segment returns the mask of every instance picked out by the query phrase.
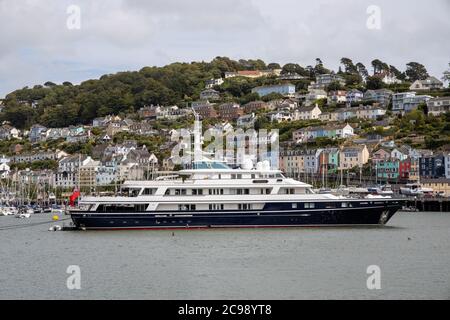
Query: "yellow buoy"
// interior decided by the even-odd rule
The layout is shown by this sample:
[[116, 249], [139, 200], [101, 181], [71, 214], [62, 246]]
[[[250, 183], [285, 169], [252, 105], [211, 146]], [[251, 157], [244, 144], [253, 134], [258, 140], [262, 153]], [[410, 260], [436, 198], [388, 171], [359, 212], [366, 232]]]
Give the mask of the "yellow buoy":
[[53, 221], [58, 221], [59, 220], [59, 216], [55, 215], [53, 217]]

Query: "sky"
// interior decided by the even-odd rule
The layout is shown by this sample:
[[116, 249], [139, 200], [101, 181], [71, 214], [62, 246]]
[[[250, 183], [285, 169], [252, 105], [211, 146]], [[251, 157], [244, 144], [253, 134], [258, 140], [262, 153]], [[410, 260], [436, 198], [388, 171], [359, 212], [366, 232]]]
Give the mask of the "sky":
[[369, 67], [372, 60], [377, 58], [402, 70], [409, 61], [416, 61], [424, 64], [431, 75], [441, 78], [450, 61], [450, 0], [419, 1], [413, 0], [231, 0], [0, 0], [0, 99], [13, 90], [50, 81], [57, 83], [69, 81], [74, 84], [103, 75], [120, 71], [139, 70], [145, 66], [161, 66], [174, 62], [209, 61], [218, 56], [227, 56], [234, 59], [262, 59], [267, 63], [276, 62], [282, 65], [289, 62], [298, 63], [303, 66], [314, 65], [316, 58], [321, 58], [326, 67], [338, 70], [340, 57], [348, 57]]

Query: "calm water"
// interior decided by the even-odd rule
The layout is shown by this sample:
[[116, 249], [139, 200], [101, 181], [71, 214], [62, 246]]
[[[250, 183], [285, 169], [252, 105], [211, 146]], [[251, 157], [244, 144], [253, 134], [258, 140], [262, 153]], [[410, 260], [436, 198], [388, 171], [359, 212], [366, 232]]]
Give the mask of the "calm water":
[[[176, 231], [174, 237], [170, 231], [68, 232], [47, 232], [49, 225], [29, 225], [50, 220], [50, 216], [35, 216], [26, 221], [8, 217], [0, 217], [0, 298], [13, 299], [243, 299], [365, 299], [417, 298], [450, 299], [450, 213], [400, 213], [384, 228], [320, 228], [237, 230]], [[366, 270], [369, 265], [378, 265], [381, 269], [381, 290], [369, 291], [366, 286]], [[68, 265], [78, 265], [81, 269], [81, 290], [68, 290], [66, 286]], [[28, 224], [25, 228], [5, 230], [4, 226]]]

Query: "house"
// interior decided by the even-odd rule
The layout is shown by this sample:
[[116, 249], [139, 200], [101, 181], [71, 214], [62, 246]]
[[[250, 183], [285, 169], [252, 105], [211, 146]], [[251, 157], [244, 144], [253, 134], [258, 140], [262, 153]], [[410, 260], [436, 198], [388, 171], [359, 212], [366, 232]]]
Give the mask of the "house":
[[307, 106], [311, 105], [320, 99], [327, 99], [327, 94], [325, 90], [319, 89], [311, 89], [305, 97], [305, 105]]
[[[92, 127], [97, 128], [106, 128], [111, 121], [119, 121], [122, 119], [118, 116], [107, 115], [109, 116], [95, 118], [92, 123]], [[148, 107], [142, 108], [141, 108], [139, 112], [140, 114], [141, 110], [145, 110]]]
[[431, 76], [424, 80], [418, 80], [414, 81], [410, 87], [411, 92], [412, 91], [421, 91], [434, 90], [438, 90], [443, 89], [443, 82], [439, 80], [435, 77]]
[[200, 94], [200, 99], [203, 100], [208, 100], [215, 101], [220, 99], [220, 93], [217, 91], [213, 89], [205, 89], [207, 90], [203, 90]]
[[319, 119], [319, 117], [322, 112], [318, 105], [316, 104], [317, 105], [301, 107], [300, 109], [296, 110], [296, 118], [299, 120], [306, 120]]
[[34, 124], [30, 129], [29, 134], [29, 139], [31, 143], [36, 143], [45, 140], [45, 134], [48, 129], [44, 126], [38, 124]]
[[263, 101], [253, 101], [244, 105], [243, 107], [246, 114], [262, 110], [263, 111], [268, 109], [269, 107], [267, 103]]
[[88, 162], [88, 156], [79, 154], [81, 155], [74, 155], [68, 156], [60, 160], [58, 164], [58, 168], [54, 176], [54, 182], [56, 187], [68, 188], [72, 188], [79, 185], [79, 168]]
[[340, 161], [339, 169], [346, 170], [356, 167], [362, 168], [361, 167], [368, 162], [369, 158], [369, 153], [368, 149], [366, 145], [359, 145], [353, 146], [343, 147], [340, 151], [339, 157]]
[[257, 119], [257, 117], [253, 112], [252, 114], [244, 115], [238, 118], [237, 122], [237, 126], [239, 127], [248, 129], [249, 128], [254, 128], [255, 123]]
[[445, 164], [445, 158], [444, 154], [435, 154], [437, 155], [424, 156], [419, 159], [419, 171], [420, 177], [431, 178], [435, 179], [438, 178], [444, 178], [446, 173]]
[[99, 186], [105, 186], [112, 185], [117, 180], [118, 164], [120, 157], [116, 157], [110, 156], [108, 157], [104, 157], [100, 163], [96, 175], [96, 184]]
[[331, 84], [335, 82], [339, 83], [341, 86], [345, 86], [346, 82], [344, 78], [339, 75], [332, 73], [328, 74], [324, 74], [318, 75], [316, 77], [316, 81], [311, 83], [311, 84], [308, 88], [308, 90], [313, 89], [325, 89]]
[[397, 78], [394, 74], [389, 72], [384, 72], [386, 73], [382, 73], [378, 74], [378, 77], [381, 78], [382, 82], [388, 85], [397, 84], [399, 84], [403, 82]]
[[17, 129], [6, 123], [4, 123], [0, 128], [0, 140], [5, 140], [18, 139], [20, 136], [20, 130]]
[[446, 96], [448, 97], [443, 97], [433, 98], [427, 101], [428, 113], [430, 115], [438, 116], [445, 113], [450, 112], [450, 96]]
[[[152, 106], [146, 106], [139, 109], [138, 112], [139, 116], [144, 119], [156, 119], [158, 112], [160, 112], [161, 108], [160, 106], [156, 106], [150, 105]], [[105, 124], [107, 125], [102, 125], [105, 127], [107, 126], [109, 122]]]
[[349, 108], [352, 104], [361, 102], [363, 100], [364, 96], [364, 94], [360, 91], [356, 89], [351, 89], [353, 90], [349, 90], [346, 94], [346, 99], [347, 105]]
[[398, 178], [403, 181], [408, 181], [412, 179], [410, 178], [414, 178], [415, 174], [415, 173], [410, 172], [412, 171], [412, 162], [414, 161], [409, 158], [398, 162], [399, 163], [398, 168]]
[[299, 178], [301, 174], [307, 175], [317, 173], [318, 171], [320, 161], [319, 158], [321, 153], [323, 149], [303, 149], [301, 150], [289, 150], [280, 152], [280, 169], [288, 176], [294, 178]]
[[195, 104], [197, 105], [193, 106], [194, 111], [203, 119], [213, 118], [217, 117], [217, 113], [214, 108], [213, 105], [208, 102], [205, 102], [201, 104]]
[[97, 185], [97, 173], [100, 166], [100, 161], [93, 160], [91, 157], [87, 157], [87, 158], [79, 168], [79, 184], [78, 184], [80, 188], [84, 188], [89, 190], [93, 190]]
[[276, 122], [280, 123], [282, 122], [293, 121], [294, 119], [293, 114], [290, 112], [286, 110], [279, 110], [281, 111], [276, 111], [268, 113], [268, 117], [269, 116], [271, 122]]
[[374, 161], [378, 161], [382, 160], [385, 161], [391, 158], [391, 154], [392, 153], [387, 150], [382, 148], [372, 153], [372, 160]]
[[415, 92], [405, 92], [393, 94], [392, 99], [392, 106], [393, 104], [392, 110], [394, 114], [403, 114], [411, 111], [417, 108], [421, 103], [425, 103], [432, 98], [431, 96], [421, 95], [417, 96]]
[[398, 147], [394, 148], [391, 152], [391, 158], [394, 159], [402, 161], [407, 159], [409, 155], [409, 148], [405, 146], [401, 146], [403, 147]]
[[386, 181], [391, 180], [398, 179], [399, 175], [399, 160], [389, 159], [388, 160], [384, 160], [378, 161], [375, 162], [375, 170], [377, 179], [385, 179]]
[[262, 86], [252, 89], [252, 93], [258, 93], [260, 97], [262, 97], [273, 93], [277, 93], [280, 94], [284, 96], [292, 96], [295, 94], [296, 90], [295, 85], [288, 83], [284, 84], [266, 86]]
[[379, 107], [365, 106], [361, 106], [357, 108], [353, 108], [356, 113], [356, 117], [359, 119], [366, 119], [375, 120], [385, 115], [386, 113], [386, 109]]
[[214, 79], [207, 80], [205, 86], [206, 89], [211, 89], [215, 86], [219, 86], [223, 84], [224, 82], [223, 78], [218, 78], [216, 79], [212, 78]]
[[420, 180], [422, 187], [427, 188], [431, 188], [434, 192], [435, 193], [442, 193], [446, 196], [450, 196], [450, 179], [445, 178], [429, 179], [425, 178]]
[[158, 109], [156, 113], [156, 119], [159, 120], [163, 119], [174, 120], [185, 117], [192, 113], [191, 109], [187, 108], [180, 108], [177, 106], [172, 106], [168, 107], [163, 107]]
[[382, 107], [386, 108], [389, 104], [391, 100], [393, 93], [393, 91], [385, 89], [380, 89], [376, 90], [368, 90], [364, 93], [363, 100], [363, 101], [367, 103], [369, 102], [373, 102], [377, 103]]
[[342, 90], [338, 90], [336, 91], [332, 91], [328, 92], [328, 96], [327, 100], [328, 104], [334, 103], [339, 104], [341, 104], [347, 102], [347, 92]]
[[293, 132], [293, 141], [299, 143], [304, 142], [318, 138], [346, 138], [350, 137], [354, 135], [354, 129], [348, 124], [337, 124], [339, 125], [320, 126], [303, 128]]
[[243, 116], [244, 111], [239, 104], [231, 102], [232, 103], [226, 103], [219, 105], [218, 110], [219, 118], [225, 121], [231, 121], [235, 120], [241, 116], [242, 114]]
[[338, 121], [338, 113], [336, 112], [327, 112], [325, 113], [321, 113], [319, 116], [319, 120], [326, 122], [334, 122]]
[[334, 111], [337, 113], [337, 117], [338, 121], [345, 121], [349, 119], [356, 118], [357, 114], [356, 113], [356, 109], [354, 108], [344, 108], [340, 109], [336, 110], [338, 111]]
[[325, 148], [321, 153], [319, 157], [319, 173], [320, 175], [324, 174], [324, 175], [337, 173], [337, 172], [339, 165], [339, 153], [340, 153], [338, 148]]

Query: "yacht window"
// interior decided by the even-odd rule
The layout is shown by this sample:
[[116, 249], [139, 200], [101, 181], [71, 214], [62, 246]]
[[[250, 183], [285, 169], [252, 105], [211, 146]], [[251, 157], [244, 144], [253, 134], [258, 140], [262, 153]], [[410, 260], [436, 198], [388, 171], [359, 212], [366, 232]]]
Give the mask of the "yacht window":
[[190, 204], [183, 204], [178, 206], [180, 212], [181, 211], [195, 211], [196, 209], [196, 205]]
[[342, 204], [341, 202], [341, 207], [345, 208], [348, 207], [348, 203], [344, 202]]
[[129, 197], [138, 197], [139, 194], [141, 190], [141, 188], [123, 188], [122, 190], [122, 194]]
[[297, 203], [292, 203], [292, 207], [293, 209], [297, 209]]
[[203, 189], [192, 189], [192, 195], [203, 195]]
[[186, 189], [175, 189], [175, 195], [186, 195]]
[[209, 210], [224, 210], [224, 204], [210, 204], [209, 206]]
[[240, 195], [248, 195], [250, 194], [250, 190], [248, 189], [237, 189], [237, 194]]
[[238, 206], [238, 210], [251, 210], [251, 204], [239, 204]]
[[156, 189], [152, 188], [144, 188], [143, 195], [153, 195], [156, 191]]
[[315, 208], [315, 203], [305, 203], [304, 206], [305, 209], [311, 209]]

